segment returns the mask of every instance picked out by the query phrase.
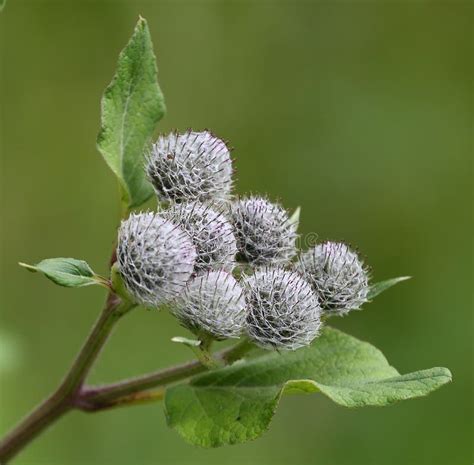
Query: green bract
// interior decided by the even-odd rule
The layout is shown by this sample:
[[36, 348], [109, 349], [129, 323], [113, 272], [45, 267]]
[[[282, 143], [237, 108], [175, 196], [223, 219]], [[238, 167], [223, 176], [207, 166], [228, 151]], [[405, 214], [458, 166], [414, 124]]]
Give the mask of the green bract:
[[335, 402], [346, 407], [383, 406], [402, 400], [423, 396], [438, 388], [451, 380], [451, 374], [447, 368], [434, 368], [403, 375], [390, 365], [380, 351], [368, 343], [360, 341], [335, 329], [327, 327], [310, 347], [291, 352], [278, 353], [274, 352], [193, 378], [190, 383], [168, 388], [165, 399], [165, 407], [168, 424], [182, 435], [188, 442], [205, 447], [212, 447], [240, 443], [259, 437], [268, 427], [283, 393], [304, 393], [321, 392]]
[[122, 200], [125, 209], [142, 205], [154, 192], [145, 177], [143, 152], [146, 145], [150, 139], [158, 121], [162, 118], [165, 112], [164, 98], [157, 81], [157, 67], [149, 30], [145, 20], [140, 18], [131, 39], [119, 57], [116, 74], [104, 94], [102, 101], [102, 110], [101, 127], [97, 141], [97, 145], [105, 160], [117, 177], [121, 188]]

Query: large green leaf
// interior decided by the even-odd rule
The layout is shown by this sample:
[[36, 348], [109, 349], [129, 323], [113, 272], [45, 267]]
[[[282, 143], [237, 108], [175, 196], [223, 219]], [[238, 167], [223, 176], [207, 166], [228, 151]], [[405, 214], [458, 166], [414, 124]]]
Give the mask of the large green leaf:
[[348, 407], [373, 406], [383, 406], [397, 401], [425, 395], [451, 380], [450, 371], [444, 368], [434, 368], [401, 376], [387, 361], [381, 352], [370, 344], [363, 342], [332, 328], [325, 328], [320, 336], [310, 347], [292, 352], [279, 353], [275, 352], [195, 377], [187, 384], [178, 385], [167, 390], [165, 400], [165, 408], [168, 424], [179, 432], [187, 441], [200, 446], [211, 447], [244, 442], [259, 436], [267, 429], [282, 393], [308, 393], [320, 391], [338, 404]]
[[152, 189], [145, 176], [143, 152], [152, 135], [157, 123], [163, 116], [165, 112], [164, 98], [157, 81], [157, 67], [149, 30], [145, 19], [140, 18], [129, 42], [119, 56], [116, 74], [104, 94], [102, 101], [102, 111], [101, 128], [98, 136], [97, 145], [107, 163], [119, 180], [124, 204], [129, 208], [138, 206], [147, 200], [152, 194]]
[[107, 281], [94, 273], [88, 264], [84, 261], [71, 258], [53, 258], [43, 260], [35, 265], [30, 265], [23, 263], [18, 264], [33, 272], [41, 272], [50, 280], [59, 285], [66, 287], [80, 287], [97, 284], [107, 287]]

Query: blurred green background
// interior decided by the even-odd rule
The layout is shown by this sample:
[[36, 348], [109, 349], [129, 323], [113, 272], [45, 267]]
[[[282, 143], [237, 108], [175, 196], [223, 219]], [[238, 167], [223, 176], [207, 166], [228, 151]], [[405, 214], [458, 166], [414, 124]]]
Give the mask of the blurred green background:
[[[96, 316], [104, 297], [101, 289], [67, 290], [18, 268], [17, 261], [35, 262], [45, 257], [68, 256], [87, 259], [95, 269], [104, 274], [118, 216], [115, 180], [95, 149], [101, 94], [113, 75], [118, 54], [129, 38], [139, 13], [148, 18], [158, 58], [161, 82], [169, 110], [159, 129], [210, 128], [234, 145], [239, 191], [266, 192], [292, 209], [302, 205], [302, 233], [317, 232], [321, 238], [344, 239], [358, 246], [369, 262], [376, 280], [407, 274], [415, 277], [384, 294], [366, 308], [332, 324], [379, 347], [402, 373], [438, 365], [451, 368], [455, 382], [428, 397], [381, 409], [346, 410], [320, 395], [284, 398], [268, 433], [254, 443], [204, 451], [186, 444], [166, 426], [161, 404], [96, 414], [73, 413], [62, 419], [19, 456], [16, 463], [26, 465], [231, 464], [264, 465], [455, 465], [472, 463], [472, 217], [473, 3], [448, 1], [341, 2], [277, 1], [9, 1], [0, 16], [1, 76], [1, 211], [0, 432], [4, 432], [57, 385]], [[139, 310], [128, 316], [114, 334], [91, 377], [93, 382], [104, 382], [154, 369], [189, 358], [187, 349], [175, 346], [168, 339], [186, 333], [168, 315]]]

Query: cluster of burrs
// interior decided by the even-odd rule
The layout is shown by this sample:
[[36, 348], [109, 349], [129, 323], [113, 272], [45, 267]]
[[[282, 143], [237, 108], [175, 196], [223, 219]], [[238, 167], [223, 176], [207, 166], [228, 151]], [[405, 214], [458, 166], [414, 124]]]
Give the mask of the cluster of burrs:
[[236, 199], [232, 194], [232, 162], [227, 144], [209, 132], [188, 131], [182, 134], [174, 133], [159, 137], [146, 159], [146, 173], [155, 190], [160, 208], [157, 212], [134, 213], [120, 225], [116, 258], [119, 272], [131, 298], [138, 303], [156, 308], [166, 305], [183, 325], [198, 335], [216, 339], [237, 338], [244, 335], [261, 347], [293, 350], [310, 344], [318, 335], [323, 315], [343, 315], [365, 303], [368, 293], [368, 273], [358, 255], [344, 243], [328, 242], [322, 243], [299, 255], [296, 246], [297, 224], [282, 206], [258, 195]]

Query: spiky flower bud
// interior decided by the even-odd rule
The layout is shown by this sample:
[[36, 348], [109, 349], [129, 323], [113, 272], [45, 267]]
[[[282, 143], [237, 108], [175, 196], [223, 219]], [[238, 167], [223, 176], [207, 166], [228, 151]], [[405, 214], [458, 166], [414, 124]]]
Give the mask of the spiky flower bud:
[[133, 214], [121, 224], [118, 235], [117, 260], [119, 270], [128, 292], [135, 298], [137, 302], [147, 306], [156, 307], [171, 300], [180, 294], [193, 271], [197, 254], [194, 246], [188, 235], [181, 228], [170, 221], [150, 212]]
[[197, 202], [172, 204], [169, 209], [165, 210], [160, 213], [163, 217], [179, 225], [188, 233], [196, 248], [197, 252], [197, 258], [195, 268], [197, 272], [222, 269], [230, 272], [233, 268], [237, 248], [232, 226], [222, 213], [218, 212], [210, 206]]
[[246, 315], [246, 304], [241, 287], [231, 275], [222, 271], [212, 271], [199, 276], [189, 282], [181, 296], [177, 299], [176, 303], [171, 310], [184, 326], [197, 333], [207, 333], [217, 339], [238, 338], [243, 331]]
[[321, 311], [317, 297], [309, 284], [296, 272], [275, 268], [275, 269], [259, 269], [251, 276], [244, 279], [244, 290], [248, 306], [247, 331], [250, 338], [259, 345], [266, 348], [272, 348], [294, 350], [307, 345], [317, 336], [321, 324], [320, 315]]
[[296, 253], [295, 241], [297, 236], [296, 231], [296, 226], [290, 222], [287, 212], [278, 204], [271, 203], [266, 199], [259, 197], [250, 197], [234, 201], [230, 208], [230, 217], [233, 224], [239, 252], [239, 259], [246, 261], [254, 265], [275, 265], [287, 263]]
[[350, 249], [345, 243], [327, 242], [316, 246], [303, 254], [296, 266], [297, 270], [310, 282], [318, 295], [323, 310], [328, 314], [344, 315], [353, 309], [359, 309], [366, 300], [369, 288], [368, 283], [368, 273], [364, 265], [355, 252]]
[[229, 150], [225, 142], [206, 131], [202, 132], [188, 131], [182, 134], [174, 133], [164, 136], [160, 136], [157, 141], [152, 147], [150, 155], [148, 156], [146, 169], [148, 177], [152, 184], [160, 200], [177, 202], [198, 200], [203, 201], [223, 201], [229, 197], [232, 187], [232, 165]]

